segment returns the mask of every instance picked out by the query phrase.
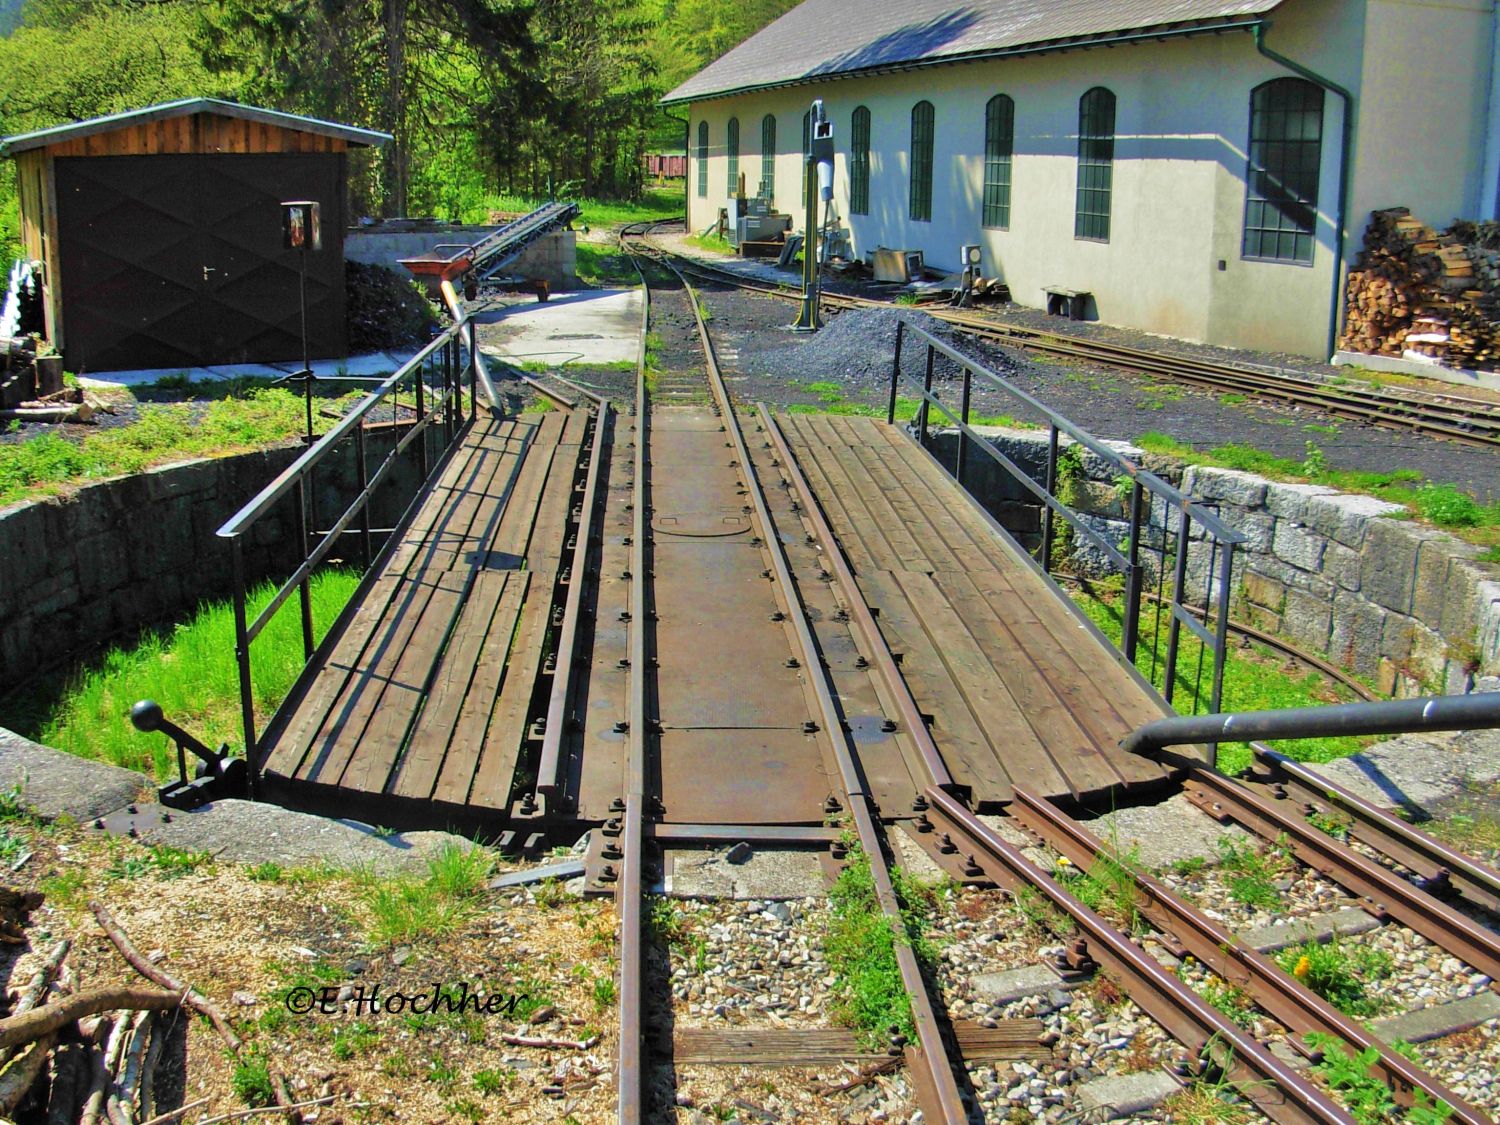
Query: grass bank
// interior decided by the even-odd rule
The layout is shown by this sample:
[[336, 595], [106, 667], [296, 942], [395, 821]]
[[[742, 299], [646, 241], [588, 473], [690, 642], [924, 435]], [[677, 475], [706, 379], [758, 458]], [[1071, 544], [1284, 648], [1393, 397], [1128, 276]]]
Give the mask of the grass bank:
[[[39, 742], [80, 756], [142, 771], [162, 780], [176, 773], [175, 751], [168, 738], [137, 732], [129, 721], [129, 708], [142, 697], [157, 700], [168, 717], [213, 747], [225, 741], [242, 753], [238, 671], [234, 655], [235, 626], [229, 602], [210, 602], [176, 628], [147, 632], [135, 644], [116, 646], [78, 668], [52, 695], [32, 691], [0, 701], [0, 724]], [[299, 618], [294, 600], [278, 613], [254, 644], [252, 667], [256, 710], [263, 722], [285, 696], [304, 664]], [[353, 593], [359, 576], [348, 570], [326, 570], [311, 580], [315, 634], [321, 638]], [[268, 582], [251, 592], [252, 615], [269, 602], [275, 588]]]
[[1410, 517], [1449, 531], [1461, 538], [1488, 548], [1484, 559], [1500, 563], [1500, 503], [1482, 504], [1453, 485], [1429, 483], [1419, 471], [1400, 468], [1381, 473], [1329, 469], [1320, 448], [1312, 440], [1306, 443], [1306, 455], [1302, 461], [1279, 457], [1247, 445], [1229, 443], [1204, 451], [1159, 432], [1146, 432], [1134, 440], [1145, 451], [1190, 464], [1232, 469], [1251, 473], [1273, 480], [1318, 483], [1343, 491], [1364, 494], [1404, 506]]
[[[582, 208], [582, 222], [592, 227], [608, 226], [683, 215], [685, 199], [681, 189], [646, 189], [638, 201], [583, 199], [576, 200]], [[464, 210], [462, 220], [469, 223], [486, 223], [492, 211], [527, 213], [549, 201], [543, 198], [514, 194], [491, 194]]]
[[[1359, 701], [1349, 689], [1256, 643], [1242, 648], [1232, 641], [1226, 660], [1222, 709], [1226, 712], [1297, 707]], [[1184, 628], [1180, 637], [1174, 703], [1183, 714], [1191, 713], [1196, 688], [1203, 702], [1198, 710], [1207, 712], [1211, 689], [1212, 653]], [[1159, 691], [1164, 688], [1169, 613], [1162, 607], [1152, 604], [1142, 606], [1136, 666]], [[1323, 762], [1352, 754], [1378, 740], [1370, 737], [1331, 737], [1277, 742], [1274, 748], [1300, 761]], [[1069, 589], [1074, 601], [1117, 647], [1122, 640], [1123, 605], [1120, 596], [1096, 590], [1092, 592]], [[1245, 744], [1225, 744], [1219, 748], [1219, 767], [1227, 773], [1236, 773], [1250, 765], [1251, 753]]]
[[[828, 414], [886, 418], [887, 408], [885, 404], [876, 405], [849, 399], [845, 394], [846, 388], [832, 381], [800, 383], [794, 381], [789, 385], [817, 396], [817, 403], [796, 403], [786, 406], [788, 412], [796, 414]], [[1037, 429], [1037, 425], [1002, 414], [991, 415], [971, 413], [970, 424], [977, 426], [998, 426], [1023, 429]], [[903, 424], [915, 421], [922, 400], [915, 397], [898, 396], [896, 404], [896, 421]], [[929, 412], [929, 423], [935, 428], [949, 423], [941, 412], [933, 408]]]

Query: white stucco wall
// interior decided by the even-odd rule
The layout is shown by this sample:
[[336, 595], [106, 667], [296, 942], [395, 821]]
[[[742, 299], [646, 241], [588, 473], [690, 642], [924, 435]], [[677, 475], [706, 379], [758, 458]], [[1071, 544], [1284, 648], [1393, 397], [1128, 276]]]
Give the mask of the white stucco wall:
[[[1325, 356], [1332, 292], [1343, 102], [1326, 95], [1316, 248], [1312, 265], [1245, 261], [1241, 256], [1250, 91], [1259, 83], [1291, 73], [1258, 53], [1249, 34], [1240, 32], [834, 81], [695, 104], [690, 117], [710, 123], [709, 193], [696, 195], [696, 168], [690, 174], [692, 225], [702, 230], [726, 203], [725, 134], [729, 116], [741, 118], [741, 165], [752, 188], [759, 174], [761, 116], [773, 111], [778, 117], [777, 203], [800, 227], [801, 117], [813, 97], [822, 96], [837, 130], [836, 204], [859, 253], [879, 245], [922, 250], [936, 268], [957, 268], [960, 244], [975, 240], [984, 246], [984, 272], [1004, 278], [1018, 303], [1040, 307], [1046, 284], [1089, 290], [1101, 321], [1199, 341]], [[1267, 42], [1274, 49], [1351, 89], [1361, 103], [1346, 258], [1353, 259], [1370, 208], [1403, 202], [1434, 223], [1478, 207], [1489, 71], [1491, 0], [1290, 0], [1275, 11]], [[1110, 241], [1102, 243], [1074, 239], [1078, 98], [1097, 84], [1116, 96], [1116, 140]], [[1002, 91], [1016, 102], [1010, 230], [981, 229], [985, 102]], [[908, 221], [910, 108], [923, 97], [936, 106], [932, 222]], [[860, 104], [872, 114], [870, 214], [848, 215], [849, 115]]]

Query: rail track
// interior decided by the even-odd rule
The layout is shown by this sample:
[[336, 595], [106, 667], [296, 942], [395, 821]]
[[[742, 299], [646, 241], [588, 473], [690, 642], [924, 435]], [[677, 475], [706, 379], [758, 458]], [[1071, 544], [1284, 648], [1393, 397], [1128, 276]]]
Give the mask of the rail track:
[[[629, 595], [628, 718], [617, 819], [604, 830], [617, 840], [615, 892], [621, 928], [620, 1039], [617, 1116], [622, 1124], [648, 1120], [652, 1047], [647, 1033], [645, 893], [655, 866], [647, 844], [653, 837], [710, 839], [722, 826], [659, 824], [665, 779], [684, 764], [672, 761], [661, 717], [683, 701], [658, 615], [705, 577], [683, 572], [657, 544], [657, 507], [663, 496], [688, 497], [707, 510], [741, 511], [755, 550], [742, 555], [777, 592], [785, 668], [799, 669], [802, 731], [817, 735], [818, 751], [836, 784], [822, 809], [846, 816], [871, 867], [878, 901], [893, 925], [901, 925], [886, 825], [904, 818], [933, 850], [964, 855], [966, 875], [1048, 903], [1067, 935], [1056, 969], [1075, 978], [1104, 968], [1125, 984], [1131, 1000], [1188, 1049], [1197, 1076], [1221, 1075], [1266, 1116], [1277, 1122], [1351, 1122], [1356, 1119], [1330, 1093], [1193, 990], [1145, 950], [1139, 933], [1120, 928], [1083, 904], [1066, 883], [972, 813], [955, 786], [917, 705], [774, 416], [761, 406], [758, 422], [799, 526], [778, 526], [742, 422], [720, 373], [706, 323], [682, 266], [646, 240], [649, 224], [625, 228], [620, 243], [639, 272], [648, 301], [641, 331], [649, 327], [653, 301], [676, 300], [691, 311], [704, 369], [646, 375], [643, 350], [629, 423], [630, 479]], [[1493, 913], [1500, 907], [1500, 876], [1264, 748], [1256, 748], [1257, 773], [1245, 782], [1230, 780], [1187, 757], [1176, 760], [1188, 797], [1217, 819], [1235, 822], [1265, 842], [1280, 841], [1298, 860], [1347, 890], [1375, 917], [1406, 926], [1479, 972], [1500, 979], [1500, 935], [1447, 902]], [[1080, 871], [1108, 862], [1128, 875], [1132, 900], [1160, 944], [1201, 961], [1283, 1028], [1294, 1051], [1316, 1058], [1301, 1036], [1317, 1031], [1374, 1054], [1369, 1072], [1407, 1106], [1422, 1098], [1449, 1106], [1452, 1120], [1476, 1125], [1492, 1119], [1160, 881], [1134, 870], [1108, 845], [1050, 801], [1018, 785], [1006, 821]], [[925, 776], [910, 811], [875, 808], [855, 738], [850, 735], [784, 543], [804, 537], [821, 545], [827, 570], [818, 577], [840, 590], [862, 663], [883, 685]], [[940, 999], [909, 944], [897, 942], [897, 957], [918, 1032], [904, 1058], [926, 1120], [958, 1125], [975, 1112]], [[1313, 812], [1344, 817], [1359, 850], [1310, 826]], [[707, 620], [700, 630], [752, 649], [744, 622]], [[700, 456], [712, 446], [735, 473], [709, 472]], [[763, 693], [749, 658], [739, 689], [749, 698]], [[745, 824], [739, 831], [792, 838], [796, 829]], [[738, 766], [749, 777], [760, 767], [748, 756]], [[664, 279], [681, 283], [676, 297], [665, 296]], [[719, 571], [713, 580], [731, 586], [738, 576]], [[776, 780], [797, 789], [796, 776]]]
[[[1218, 393], [1232, 393], [1319, 411], [1340, 418], [1389, 429], [1405, 430], [1481, 448], [1500, 449], [1500, 407], [1462, 396], [1428, 392], [1398, 393], [1374, 387], [1355, 389], [1272, 369], [1261, 369], [1176, 356], [1071, 336], [1002, 324], [982, 315], [929, 305], [921, 309], [966, 335], [998, 345], [1101, 364]], [[675, 268], [703, 279], [792, 301], [801, 300], [797, 290], [744, 277], [740, 273], [679, 255], [672, 255]], [[823, 303], [838, 308], [891, 307], [888, 301], [824, 292]], [[657, 245], [657, 253], [671, 254]]]

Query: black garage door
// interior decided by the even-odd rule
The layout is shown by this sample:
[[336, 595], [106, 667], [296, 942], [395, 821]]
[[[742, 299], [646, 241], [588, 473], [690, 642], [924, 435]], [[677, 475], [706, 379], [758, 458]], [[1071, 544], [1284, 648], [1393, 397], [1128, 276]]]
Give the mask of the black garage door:
[[313, 357], [341, 357], [345, 351], [343, 252], [343, 160], [341, 154], [59, 157], [56, 167], [65, 360], [71, 371], [89, 371], [301, 360], [298, 252], [282, 250], [280, 200], [311, 199], [322, 202], [323, 250], [307, 255], [308, 334]]

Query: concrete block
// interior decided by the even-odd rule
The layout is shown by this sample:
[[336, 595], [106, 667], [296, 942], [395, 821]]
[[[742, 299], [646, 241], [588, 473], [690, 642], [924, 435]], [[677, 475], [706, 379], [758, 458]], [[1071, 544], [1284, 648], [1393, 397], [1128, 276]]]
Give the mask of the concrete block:
[[1246, 603], [1242, 611], [1248, 623], [1256, 628], [1274, 635], [1279, 635], [1283, 629], [1283, 619], [1280, 614], [1272, 610], [1253, 603]]
[[1095, 1122], [1112, 1120], [1149, 1112], [1183, 1087], [1173, 1076], [1162, 1070], [1148, 1070], [1096, 1079], [1078, 1087], [1077, 1095], [1086, 1120]]
[[1478, 592], [1478, 622], [1475, 633], [1481, 674], [1492, 676], [1500, 674], [1500, 583], [1486, 582], [1480, 584]]
[[1500, 1017], [1500, 994], [1487, 990], [1467, 998], [1423, 1008], [1375, 1021], [1370, 1026], [1373, 1033], [1387, 1043], [1399, 1040], [1416, 1043], [1444, 1037], [1466, 1030]]
[[1445, 535], [1422, 540], [1419, 546], [1413, 592], [1412, 615], [1436, 627], [1441, 624], [1442, 606], [1450, 561], [1456, 557], [1472, 557], [1478, 550], [1464, 551], [1456, 548], [1473, 548], [1471, 545]]
[[1302, 570], [1315, 573], [1320, 570], [1323, 553], [1327, 540], [1317, 532], [1288, 520], [1278, 520], [1275, 526], [1273, 542], [1273, 552], [1276, 557]]
[[1080, 512], [1116, 520], [1124, 520], [1128, 524], [1128, 492], [1123, 499], [1113, 485], [1094, 481], [1085, 481], [1080, 485], [1074, 507]]
[[1379, 517], [1402, 513], [1405, 509], [1400, 505], [1357, 494], [1332, 493], [1320, 496], [1316, 495], [1305, 498], [1302, 520], [1319, 532], [1350, 547], [1361, 548], [1371, 521]]
[[78, 819], [89, 819], [122, 807], [148, 789], [149, 783], [145, 775], [101, 762], [92, 761], [32, 742], [0, 727], [0, 788], [20, 787], [22, 805], [41, 818], [49, 820], [65, 815]]
[[1370, 523], [1365, 545], [1361, 553], [1361, 594], [1377, 604], [1404, 614], [1412, 614], [1419, 552], [1424, 543], [1441, 543], [1447, 536], [1429, 529], [1387, 520], [1375, 520]]
[[1359, 552], [1338, 542], [1330, 540], [1325, 549], [1322, 564], [1321, 573], [1336, 585], [1347, 590], [1360, 590], [1360, 556]]
[[1302, 589], [1321, 597], [1332, 599], [1335, 589], [1334, 584], [1319, 574], [1313, 574], [1292, 565], [1272, 555], [1258, 555], [1237, 563], [1236, 574], [1258, 573], [1275, 580], [1290, 588]]
[[213, 488], [217, 474], [216, 468], [210, 460], [198, 458], [161, 466], [147, 471], [145, 481], [150, 500], [158, 501], [203, 491]]
[[1323, 485], [1273, 482], [1268, 484], [1264, 499], [1265, 509], [1275, 517], [1296, 520], [1302, 519], [1305, 507], [1310, 500], [1322, 497], [1336, 495], [1335, 490]]
[[1259, 507], [1265, 500], [1269, 483], [1264, 479], [1245, 472], [1216, 468], [1200, 467], [1194, 477], [1194, 496], [1207, 500], [1216, 500], [1249, 509]]
[[1263, 953], [1270, 953], [1311, 940], [1326, 942], [1336, 936], [1351, 936], [1379, 928], [1380, 922], [1364, 910], [1349, 908], [1330, 913], [1302, 918], [1289, 922], [1272, 924], [1245, 932], [1240, 936], [1243, 942]]
[[1438, 631], [1454, 641], [1471, 642], [1481, 622], [1483, 607], [1488, 600], [1485, 590], [1497, 588], [1492, 575], [1484, 565], [1459, 558], [1450, 559], [1444, 586], [1444, 596]]
[[1386, 615], [1386, 611], [1364, 600], [1358, 595], [1338, 590], [1333, 600], [1333, 619], [1328, 651], [1332, 659], [1346, 669], [1370, 676], [1376, 675]]
[[1066, 981], [1050, 968], [1044, 965], [1029, 965], [998, 972], [976, 974], [972, 979], [973, 987], [977, 995], [993, 1005], [1001, 1005], [1033, 995], [1043, 995], [1055, 989], [1076, 987], [1076, 983]]
[[1287, 592], [1283, 614], [1282, 632], [1293, 644], [1319, 652], [1327, 652], [1332, 628], [1332, 605], [1327, 598], [1316, 596], [1304, 590], [1292, 589]]

